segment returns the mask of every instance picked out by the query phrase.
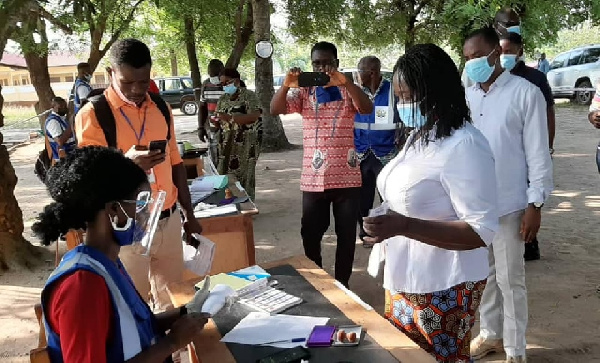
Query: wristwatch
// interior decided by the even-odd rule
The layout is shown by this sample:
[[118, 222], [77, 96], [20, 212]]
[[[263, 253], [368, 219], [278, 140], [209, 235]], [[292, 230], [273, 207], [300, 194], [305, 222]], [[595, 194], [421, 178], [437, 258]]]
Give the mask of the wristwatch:
[[538, 202], [533, 202], [535, 203], [530, 203], [534, 206], [535, 210], [541, 210], [541, 209], [544, 205], [544, 203]]

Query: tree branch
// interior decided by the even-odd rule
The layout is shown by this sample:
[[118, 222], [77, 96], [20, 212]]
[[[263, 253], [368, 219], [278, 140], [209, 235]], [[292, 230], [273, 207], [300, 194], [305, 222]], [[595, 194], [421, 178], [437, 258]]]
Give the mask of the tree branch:
[[36, 2], [32, 2], [32, 5], [36, 4], [29, 10], [34, 14], [47, 20], [67, 34], [73, 34], [73, 30], [67, 25], [57, 19], [40, 5]]

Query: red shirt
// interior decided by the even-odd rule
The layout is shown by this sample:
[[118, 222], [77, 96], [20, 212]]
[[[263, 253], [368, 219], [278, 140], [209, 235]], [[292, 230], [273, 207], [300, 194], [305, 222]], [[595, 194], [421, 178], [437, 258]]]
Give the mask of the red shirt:
[[[354, 120], [357, 110], [345, 87], [339, 87], [343, 100], [319, 105], [318, 116], [315, 110], [315, 94], [311, 95], [309, 88], [296, 89], [289, 93], [287, 99], [287, 113], [300, 113], [303, 118], [303, 144], [304, 152], [301, 179], [301, 190], [308, 192], [321, 192], [328, 189], [361, 187], [361, 174], [354, 143]], [[316, 170], [311, 166], [316, 149], [324, 154], [324, 165]]]
[[113, 309], [107, 285], [103, 277], [85, 270], [80, 270], [63, 278], [55, 283], [54, 287], [50, 293], [47, 319], [50, 326], [60, 337], [61, 348], [64, 362], [92, 363], [103, 363], [107, 362], [106, 348], [112, 334]]

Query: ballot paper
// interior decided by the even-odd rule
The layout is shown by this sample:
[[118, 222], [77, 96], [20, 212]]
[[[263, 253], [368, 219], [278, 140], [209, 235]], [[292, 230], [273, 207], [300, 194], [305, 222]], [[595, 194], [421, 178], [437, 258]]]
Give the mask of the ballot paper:
[[[368, 274], [373, 277], [377, 277], [380, 267], [381, 263], [385, 260], [385, 242], [381, 242], [374, 245], [371, 251], [368, 262], [367, 270]], [[388, 203], [384, 201], [380, 206], [374, 208], [369, 211], [369, 217], [375, 217], [384, 215], [388, 213], [389, 209]]]
[[190, 186], [190, 190], [193, 192], [211, 191], [217, 189], [225, 188], [228, 184], [228, 176], [224, 175], [212, 175], [210, 176], [205, 176], [194, 179]]
[[255, 345], [260, 345], [271, 342], [304, 338], [305, 342], [288, 342], [265, 344], [267, 345], [279, 348], [291, 348], [299, 346], [305, 347], [311, 332], [315, 326], [327, 324], [329, 318], [323, 317], [298, 316], [286, 315], [270, 315], [266, 313], [255, 312], [251, 312], [243, 319], [228, 333], [221, 340], [222, 342]]
[[186, 243], [183, 243], [183, 248], [184, 266], [188, 269], [201, 276], [207, 275], [211, 269], [214, 258], [215, 248], [215, 243], [203, 236], [196, 234], [192, 235], [200, 242], [197, 248], [191, 246]]

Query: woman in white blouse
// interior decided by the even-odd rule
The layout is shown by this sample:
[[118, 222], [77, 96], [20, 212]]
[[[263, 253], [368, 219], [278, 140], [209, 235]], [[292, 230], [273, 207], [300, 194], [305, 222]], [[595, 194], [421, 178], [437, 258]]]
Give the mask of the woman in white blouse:
[[397, 327], [441, 362], [469, 362], [470, 331], [489, 272], [487, 245], [491, 243], [498, 224], [496, 209], [496, 182], [493, 156], [486, 139], [472, 124], [459, 73], [452, 59], [440, 48], [430, 43], [411, 47], [396, 63], [393, 79], [394, 90], [400, 101], [397, 106], [400, 117], [406, 126], [415, 127], [402, 151], [383, 169], [378, 178], [378, 189], [388, 209], [384, 215], [364, 219], [370, 242], [382, 244], [374, 252], [383, 251], [385, 256], [384, 285], [386, 292], [386, 317]]

